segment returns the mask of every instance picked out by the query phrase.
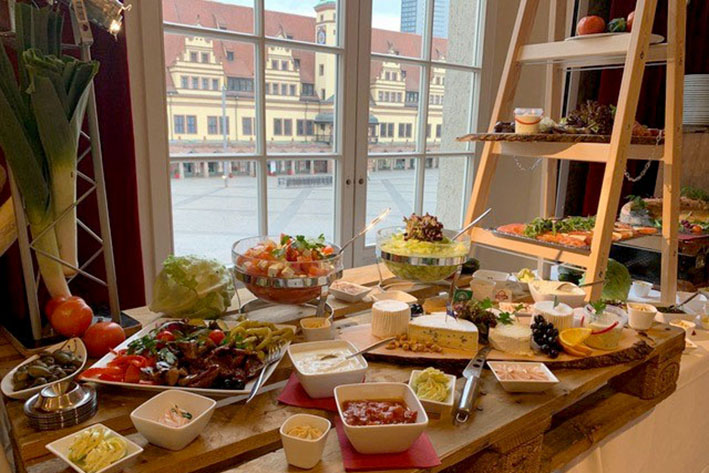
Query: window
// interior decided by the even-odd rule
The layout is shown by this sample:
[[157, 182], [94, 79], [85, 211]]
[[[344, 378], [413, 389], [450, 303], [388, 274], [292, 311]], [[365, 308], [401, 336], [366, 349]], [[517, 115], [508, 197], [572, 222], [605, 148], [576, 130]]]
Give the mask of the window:
[[297, 119], [296, 122], [296, 132], [297, 136], [312, 136], [314, 131], [314, 124], [313, 120], [309, 120]]
[[271, 84], [267, 82], [265, 84], [265, 94], [267, 94], [267, 95], [271, 93], [270, 90], [271, 90], [270, 86]]
[[383, 101], [383, 93], [384, 92], [380, 91], [378, 93], [378, 98], [380, 102]]
[[388, 91], [385, 91], [384, 94], [384, 100], [385, 102], [389, 102], [390, 101], [389, 99], [390, 95]]
[[441, 136], [441, 124], [437, 124], [436, 127], [436, 138], [440, 138]]
[[307, 83], [303, 83], [302, 86], [302, 95], [307, 96], [314, 96], [315, 94], [314, 88], [314, 84]]
[[204, 63], [209, 63], [210, 61], [210, 57], [209, 53], [203, 52], [201, 55], [201, 62]]
[[186, 76], [181, 76], [181, 88], [185, 89], [189, 88], [189, 78]]
[[381, 123], [380, 126], [380, 137], [394, 137], [394, 123]]
[[199, 78], [197, 77], [192, 77], [191, 80], [193, 89], [198, 89], [199, 87]]
[[282, 61], [281, 62], [281, 70], [287, 71], [288, 69], [289, 71], [288, 63], [289, 62], [284, 60]]
[[294, 68], [295, 70], [299, 70], [300, 68], [300, 59], [298, 58], [296, 58], [292, 61], [294, 61]]
[[208, 116], [208, 134], [213, 135], [217, 134], [218, 133], [218, 129], [217, 122], [218, 117], [214, 116]]
[[385, 80], [387, 80], [387, 81], [391, 79], [390, 73], [391, 72], [387, 71], [385, 73]]
[[324, 74], [324, 66], [325, 65], [321, 64], [317, 67], [319, 67], [319, 76], [323, 76]]
[[418, 92], [412, 91], [407, 91], [405, 96], [407, 104], [408, 103], [416, 104], [418, 101]]
[[187, 128], [186, 133], [189, 134], [197, 134], [197, 121], [196, 116], [192, 115], [187, 115], [186, 118]]
[[182, 134], [185, 133], [185, 119], [184, 115], [175, 115], [174, 118], [174, 132], [178, 134]]
[[402, 100], [402, 94], [401, 92], [397, 92], [397, 96], [396, 100], [397, 102], [401, 102]]
[[198, 56], [197, 52], [190, 52], [189, 56], [190, 58], [190, 62], [197, 62], [198, 60]]
[[274, 119], [273, 126], [273, 134], [277, 136], [282, 136], [283, 134], [283, 121], [284, 120], [276, 118], [278, 119]]
[[219, 90], [219, 79], [212, 79], [212, 90]]
[[[227, 89], [229, 90], [243, 92], [253, 92], [254, 88], [254, 84], [253, 79], [249, 78], [243, 78], [227, 77]], [[268, 82], [267, 85], [267, 92], [268, 94]]]
[[284, 119], [283, 122], [283, 135], [286, 136], [291, 136], [293, 135], [292, 124], [292, 120], [290, 119]]
[[245, 135], [253, 135], [253, 118], [251, 117], [242, 117], [242, 134]]
[[279, 93], [279, 84], [277, 83], [272, 83], [271, 86], [272, 94], [274, 95], [278, 95]]
[[392, 80], [394, 81], [398, 81], [398, 74], [396, 72], [392, 72]]
[[226, 57], [227, 61], [234, 61], [234, 52], [232, 51], [227, 51], [226, 53]]
[[281, 95], [288, 95], [288, 85], [286, 84], [281, 84]]
[[279, 68], [279, 64], [278, 60], [274, 60], [276, 59], [272, 60], [271, 61], [271, 69], [278, 70]]
[[431, 125], [430, 123], [426, 125], [426, 137], [429, 138], [430, 138], [431, 134]]
[[321, 99], [324, 100], [326, 99], [326, 92], [324, 88], [322, 88], [321, 91]]
[[296, 85], [292, 84], [290, 86], [289, 84], [290, 94], [291, 96], [295, 96], [296, 94]]
[[207, 78], [202, 78], [202, 89], [207, 90], [209, 90], [209, 79]]

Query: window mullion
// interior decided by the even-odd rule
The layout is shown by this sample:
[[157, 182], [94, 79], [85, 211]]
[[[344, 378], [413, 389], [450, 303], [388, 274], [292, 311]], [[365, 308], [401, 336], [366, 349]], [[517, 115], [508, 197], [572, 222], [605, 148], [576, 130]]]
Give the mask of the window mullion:
[[417, 135], [417, 152], [421, 153], [421, 157], [417, 160], [414, 211], [419, 214], [422, 213], [424, 194], [425, 167], [426, 157], [426, 132], [428, 121], [429, 101], [431, 66], [432, 33], [433, 25], [434, 0], [427, 0], [426, 5], [426, 12], [424, 28], [422, 38], [423, 39], [422, 48], [423, 58], [426, 62], [421, 71], [420, 95], [418, 113], [419, 117]]
[[256, 108], [255, 112], [257, 125], [256, 129], [257, 141], [256, 145], [258, 178], [257, 183], [257, 206], [259, 234], [268, 235], [267, 182], [266, 135], [265, 92], [265, 69], [266, 53], [264, 37], [265, 32], [264, 21], [264, 0], [255, 0], [254, 9], [254, 16], [255, 20], [254, 29], [259, 41], [254, 45], [256, 62], [255, 66], [256, 84], [255, 90]]

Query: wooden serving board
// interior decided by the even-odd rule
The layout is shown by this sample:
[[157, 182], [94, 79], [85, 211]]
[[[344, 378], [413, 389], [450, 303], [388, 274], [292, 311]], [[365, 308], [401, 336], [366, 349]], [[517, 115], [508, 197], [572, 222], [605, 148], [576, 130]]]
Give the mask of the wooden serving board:
[[[543, 355], [525, 356], [511, 354], [492, 349], [488, 355], [488, 360], [501, 361], [526, 361], [543, 362], [551, 369], [588, 369], [621, 364], [641, 359], [651, 352], [653, 348], [651, 339], [639, 336], [637, 332], [625, 327], [618, 346], [615, 350], [609, 351], [593, 349], [591, 355], [584, 357], [575, 357], [562, 352], [556, 360]], [[444, 348], [440, 353], [431, 353], [407, 351], [400, 348], [390, 349], [379, 347], [364, 355], [368, 360], [410, 365], [420, 365], [435, 366], [447, 372], [456, 373], [460, 372], [475, 354], [474, 352]], [[352, 342], [359, 350], [376, 342], [380, 339], [371, 334], [371, 324], [363, 324], [345, 328], [340, 333], [340, 338]]]

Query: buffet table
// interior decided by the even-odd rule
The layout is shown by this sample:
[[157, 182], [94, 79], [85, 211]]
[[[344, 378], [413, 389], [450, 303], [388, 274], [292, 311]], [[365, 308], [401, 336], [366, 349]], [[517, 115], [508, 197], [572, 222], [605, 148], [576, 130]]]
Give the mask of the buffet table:
[[[646, 359], [604, 368], [555, 371], [561, 383], [543, 394], [515, 395], [505, 393], [489, 371], [484, 372], [482, 393], [475, 416], [466, 424], [454, 426], [450, 420], [433, 420], [426, 431], [443, 464], [435, 470], [517, 472], [546, 472], [561, 468], [611, 435], [645, 415], [674, 392], [684, 342], [684, 331], [673, 327], [658, 325], [648, 332], [655, 348]], [[278, 394], [291, 372], [290, 363], [285, 359], [268, 382], [273, 389], [258, 396], [249, 405], [237, 404], [218, 409], [200, 437], [181, 451], [171, 452], [151, 445], [135, 431], [129, 417], [130, 411], [153, 395], [146, 392], [116, 389], [104, 386], [99, 387], [99, 411], [89, 422], [100, 422], [125, 435], [146, 449], [127, 471], [158, 473], [217, 471], [287, 471], [288, 467], [283, 454], [278, 430], [284, 420], [297, 411], [333, 417], [324, 411], [300, 409], [277, 403]], [[83, 427], [40, 433], [30, 429], [19, 401], [6, 401], [5, 406], [11, 427], [11, 440], [18, 471], [46, 473], [66, 470], [66, 465], [43, 448], [47, 443]], [[408, 381], [411, 367], [371, 362], [366, 381]], [[365, 303], [356, 305], [334, 304], [338, 327], [366, 322], [369, 318]], [[323, 458], [313, 471], [343, 471], [342, 462], [336, 434], [330, 433]], [[6, 371], [22, 359], [5, 339], [0, 344], [0, 366]], [[344, 279], [371, 284], [375, 279], [373, 267], [345, 271]], [[145, 324], [158, 316], [142, 308], [129, 311], [131, 315]], [[288, 314], [269, 311], [268, 319], [287, 323]], [[412, 291], [417, 297], [428, 297], [438, 292], [437, 288]], [[291, 321], [306, 315], [290, 313]], [[460, 377], [456, 388], [460, 392], [464, 380]]]

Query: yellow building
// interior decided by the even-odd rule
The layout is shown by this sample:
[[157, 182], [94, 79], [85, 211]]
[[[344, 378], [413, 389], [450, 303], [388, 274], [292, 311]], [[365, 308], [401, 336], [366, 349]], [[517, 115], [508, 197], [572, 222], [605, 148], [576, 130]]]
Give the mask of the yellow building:
[[[254, 50], [250, 44], [171, 35], [165, 37], [167, 73], [169, 135], [171, 154], [208, 153], [251, 153], [255, 151], [256, 129], [254, 95]], [[297, 153], [331, 151], [332, 144], [337, 58], [334, 54], [316, 53], [279, 46], [268, 46], [266, 53], [265, 85], [266, 103], [266, 139], [268, 151]], [[372, 60], [369, 131], [370, 149], [374, 152], [415, 150], [419, 88], [419, 67]], [[336, 2], [325, 0], [314, 6], [315, 18], [267, 11], [267, 35], [283, 38], [334, 45], [336, 37]], [[184, 2], [173, 0], [164, 7], [177, 9], [184, 23], [237, 31], [246, 31], [253, 15], [250, 8], [213, 2]], [[440, 140], [445, 72], [434, 68], [430, 84], [429, 118], [427, 126], [428, 148], [434, 148]], [[239, 173], [255, 173], [250, 162], [233, 162], [225, 168], [223, 164], [182, 160], [173, 165], [173, 175], [179, 176]], [[388, 53], [415, 56], [420, 50], [420, 35], [373, 29], [373, 49], [385, 44]], [[324, 160], [300, 160], [296, 162], [274, 161], [269, 170], [271, 174], [312, 173], [332, 173], [331, 162]], [[378, 160], [377, 169], [408, 168], [411, 160], [402, 159]], [[445, 51], [445, 41], [436, 38], [436, 51]], [[431, 158], [427, 165], [437, 165]]]

